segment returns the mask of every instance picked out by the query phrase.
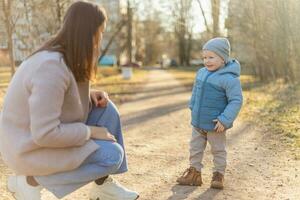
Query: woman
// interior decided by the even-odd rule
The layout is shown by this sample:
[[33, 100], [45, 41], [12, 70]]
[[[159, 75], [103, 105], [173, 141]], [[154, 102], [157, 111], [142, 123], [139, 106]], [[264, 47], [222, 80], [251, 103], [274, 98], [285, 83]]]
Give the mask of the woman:
[[60, 198], [93, 181], [93, 185], [90, 195], [90, 199], [115, 199], [130, 200], [138, 198], [138, 194], [125, 188], [108, 176], [127, 171], [127, 165], [124, 150], [119, 115], [115, 106], [110, 102], [106, 92], [89, 91], [89, 82], [95, 74], [101, 41], [106, 24], [106, 15], [104, 10], [93, 4], [84, 2], [76, 2], [70, 6], [65, 16], [63, 25], [55, 37], [51, 39], [43, 46], [21, 64], [9, 85], [3, 106], [3, 110], [0, 120], [0, 148], [3, 160], [18, 175], [9, 177], [8, 182], [8, 189], [12, 192], [17, 200], [41, 200], [40, 190], [45, 188]]

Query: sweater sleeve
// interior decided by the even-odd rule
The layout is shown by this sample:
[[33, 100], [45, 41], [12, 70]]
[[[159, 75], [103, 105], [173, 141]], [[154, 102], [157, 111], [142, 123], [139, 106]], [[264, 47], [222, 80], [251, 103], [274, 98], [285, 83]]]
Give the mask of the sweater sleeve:
[[70, 71], [58, 61], [54, 60], [50, 60], [43, 63], [32, 76], [29, 84], [30, 86], [29, 108], [30, 116], [30, 127], [33, 140], [36, 144], [44, 147], [57, 148], [80, 146], [85, 144], [88, 133], [86, 125], [80, 122], [68, 123], [62, 123], [60, 120], [65, 93], [67, 92], [70, 82]]
[[218, 120], [227, 128], [233, 127], [232, 126], [233, 122], [236, 118], [241, 108], [243, 101], [242, 91], [240, 81], [238, 78], [235, 78], [228, 80], [226, 84], [225, 85], [225, 89], [228, 102], [228, 103], [224, 111], [218, 116]]

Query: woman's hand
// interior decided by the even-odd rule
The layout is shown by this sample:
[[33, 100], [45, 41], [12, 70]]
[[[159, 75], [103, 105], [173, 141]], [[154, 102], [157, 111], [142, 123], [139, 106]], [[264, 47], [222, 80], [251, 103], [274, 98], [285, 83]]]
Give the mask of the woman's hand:
[[106, 107], [109, 100], [109, 97], [107, 93], [103, 91], [91, 91], [90, 94], [91, 99], [95, 106], [98, 107]]
[[91, 126], [89, 126], [91, 130], [91, 138], [101, 140], [105, 140], [112, 141], [116, 142], [116, 140], [114, 136], [115, 135], [113, 135], [107, 131], [107, 129], [103, 127]]
[[219, 120], [216, 119], [212, 121], [216, 123], [216, 124], [214, 128], [214, 130], [218, 133], [224, 132], [225, 131], [225, 127]]

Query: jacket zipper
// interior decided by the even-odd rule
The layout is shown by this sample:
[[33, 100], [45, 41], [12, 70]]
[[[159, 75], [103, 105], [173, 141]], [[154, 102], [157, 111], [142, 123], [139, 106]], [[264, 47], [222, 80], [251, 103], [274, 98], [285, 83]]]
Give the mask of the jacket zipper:
[[200, 116], [201, 110], [204, 94], [204, 88], [206, 87], [204, 87], [206, 83], [209, 76], [213, 74], [214, 73], [210, 72], [209, 73], [205, 78], [203, 82], [202, 88], [201, 92], [200, 99], [199, 107], [197, 115], [198, 120], [197, 120], [200, 124], [200, 118], [199, 120]]

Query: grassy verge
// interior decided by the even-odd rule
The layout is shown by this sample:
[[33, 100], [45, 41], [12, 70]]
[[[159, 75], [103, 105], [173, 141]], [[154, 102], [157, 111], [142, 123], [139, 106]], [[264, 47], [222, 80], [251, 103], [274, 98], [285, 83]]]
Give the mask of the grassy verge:
[[[116, 68], [99, 68], [96, 80], [92, 81], [92, 89], [99, 89], [105, 91], [109, 93], [110, 97], [115, 103], [119, 104], [126, 101], [130, 100], [131, 96], [135, 93], [135, 91], [142, 87], [147, 80], [147, 74], [146, 70], [140, 69], [134, 69], [132, 78], [129, 80], [123, 80], [120, 69]], [[10, 80], [10, 69], [7, 67], [0, 67], [0, 109], [2, 108], [3, 100], [6, 90]]]
[[118, 104], [119, 103], [125, 102], [131, 99], [132, 95], [134, 95], [136, 90], [137, 91], [146, 83], [147, 79], [147, 71], [142, 69], [133, 69], [133, 75], [131, 79], [130, 80], [126, 80], [122, 78], [122, 75], [119, 68], [101, 68], [99, 69], [98, 70], [97, 78], [92, 84], [92, 88], [101, 90], [106, 91], [109, 93], [110, 97], [114, 102]]
[[[280, 136], [282, 136], [282, 140], [296, 146], [300, 149], [300, 84], [286, 84], [279, 80], [271, 83], [265, 84], [257, 82], [253, 77], [244, 75], [241, 78], [243, 90], [244, 102], [239, 118], [257, 125], [265, 127], [267, 131], [271, 132]], [[191, 87], [192, 86], [197, 69], [190, 68], [186, 70], [181, 68], [177, 69], [170, 69], [169, 71], [180, 81], [186, 86]]]
[[244, 93], [245, 98], [245, 102], [241, 113], [241, 117], [245, 120], [249, 120], [257, 124], [259, 124], [265, 127], [270, 131], [275, 134], [279, 134], [283, 136], [283, 140], [291, 143], [298, 147], [300, 147], [300, 88], [300, 84], [296, 84], [292, 85], [286, 84], [281, 81], [276, 81], [271, 83], [265, 84], [254, 83], [249, 88], [245, 88]]

